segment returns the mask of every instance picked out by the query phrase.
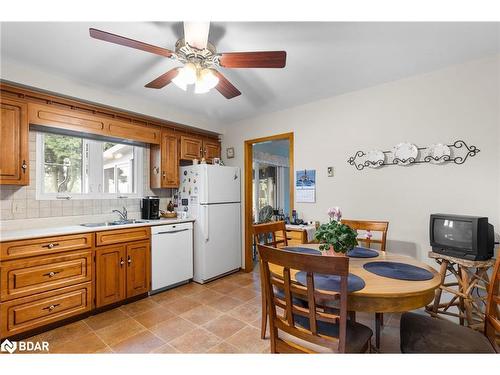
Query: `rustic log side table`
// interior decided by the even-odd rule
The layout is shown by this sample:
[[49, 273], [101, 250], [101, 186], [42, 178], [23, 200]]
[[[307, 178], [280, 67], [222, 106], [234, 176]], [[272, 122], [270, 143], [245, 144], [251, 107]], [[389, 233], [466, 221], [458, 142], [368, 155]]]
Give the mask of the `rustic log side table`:
[[[495, 263], [495, 259], [491, 259], [482, 261], [473, 261], [440, 254], [433, 252], [429, 252], [429, 257], [435, 260], [440, 266], [440, 271], [441, 285], [435, 292], [434, 302], [426, 306], [426, 311], [432, 316], [440, 318], [443, 315], [458, 317], [460, 325], [465, 325], [475, 330], [484, 330], [484, 312], [486, 304], [487, 295], [489, 280], [488, 271]], [[449, 302], [441, 302], [442, 292], [444, 291], [449, 293], [453, 296]], [[448, 275], [454, 275], [457, 281], [449, 282], [445, 280]], [[454, 306], [458, 308], [458, 313], [448, 310]]]

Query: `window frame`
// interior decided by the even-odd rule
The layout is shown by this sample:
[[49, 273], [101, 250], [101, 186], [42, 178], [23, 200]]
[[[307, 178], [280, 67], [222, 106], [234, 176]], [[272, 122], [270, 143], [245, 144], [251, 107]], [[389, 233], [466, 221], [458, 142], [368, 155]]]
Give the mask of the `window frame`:
[[[143, 166], [144, 148], [139, 146], [133, 145], [134, 149], [134, 159], [132, 164], [133, 172], [133, 183], [134, 193], [106, 193], [102, 192], [74, 193], [50, 193], [44, 191], [44, 134], [67, 136], [62, 134], [53, 133], [37, 132], [36, 137], [36, 200], [75, 200], [98, 199], [138, 198], [143, 195]], [[85, 171], [86, 159], [86, 150], [83, 146], [82, 153], [82, 189], [85, 189], [88, 182]], [[100, 165], [101, 185], [101, 190], [104, 190], [104, 163], [103, 159]], [[83, 137], [75, 137], [81, 138], [85, 141], [90, 142], [107, 142], [104, 140], [94, 140]], [[93, 174], [95, 179], [96, 171], [89, 171], [89, 176]], [[112, 143], [119, 143], [114, 141]]]

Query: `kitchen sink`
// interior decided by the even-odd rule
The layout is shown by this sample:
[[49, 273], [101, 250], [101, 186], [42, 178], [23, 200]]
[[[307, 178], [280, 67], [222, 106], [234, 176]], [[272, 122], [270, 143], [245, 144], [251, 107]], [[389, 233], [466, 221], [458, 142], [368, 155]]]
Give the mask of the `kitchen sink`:
[[93, 227], [110, 226], [121, 225], [134, 224], [147, 223], [150, 221], [146, 220], [142, 220], [133, 219], [129, 220], [119, 220], [107, 222], [93, 223], [88, 223], [80, 224], [81, 226], [88, 227]]

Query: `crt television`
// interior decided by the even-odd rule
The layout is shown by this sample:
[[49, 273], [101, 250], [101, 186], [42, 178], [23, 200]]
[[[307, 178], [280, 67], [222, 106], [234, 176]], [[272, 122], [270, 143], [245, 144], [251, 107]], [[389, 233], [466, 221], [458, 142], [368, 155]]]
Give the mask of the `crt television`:
[[434, 252], [455, 257], [471, 260], [485, 260], [493, 257], [494, 245], [494, 230], [493, 225], [489, 224], [487, 217], [444, 214], [432, 214], [430, 217], [430, 244]]

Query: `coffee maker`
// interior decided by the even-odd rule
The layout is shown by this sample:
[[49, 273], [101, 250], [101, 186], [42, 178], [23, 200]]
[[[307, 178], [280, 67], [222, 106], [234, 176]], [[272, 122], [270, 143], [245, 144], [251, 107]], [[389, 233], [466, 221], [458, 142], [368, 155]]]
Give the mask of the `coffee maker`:
[[160, 211], [159, 207], [160, 201], [159, 197], [155, 196], [148, 196], [141, 199], [141, 218], [147, 220], [158, 220], [160, 217]]

